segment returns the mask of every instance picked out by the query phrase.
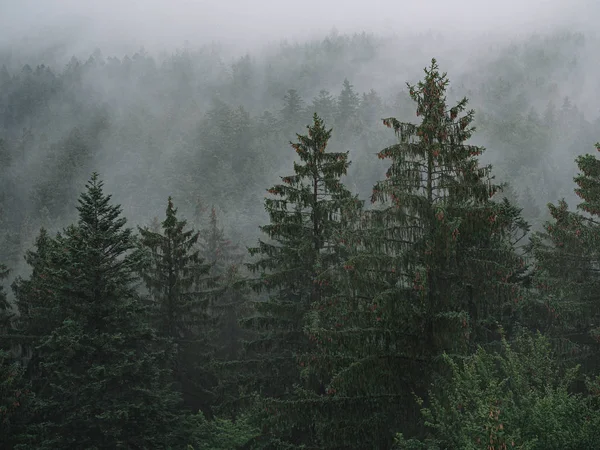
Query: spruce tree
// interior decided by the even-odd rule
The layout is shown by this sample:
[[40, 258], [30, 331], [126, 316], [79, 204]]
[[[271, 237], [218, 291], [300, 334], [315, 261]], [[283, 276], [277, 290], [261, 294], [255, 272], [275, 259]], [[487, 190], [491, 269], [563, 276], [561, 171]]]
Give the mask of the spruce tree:
[[208, 368], [211, 346], [208, 341], [209, 329], [209, 288], [212, 280], [209, 274], [211, 267], [201, 256], [198, 246], [199, 232], [192, 229], [186, 230], [187, 221], [177, 219], [177, 210], [169, 196], [165, 218], [161, 225], [161, 233], [139, 228], [141, 243], [150, 253], [148, 263], [144, 268], [142, 275], [151, 297], [154, 314], [154, 322], [161, 336], [173, 342], [174, 348], [172, 371], [176, 384], [182, 393], [185, 406], [195, 411], [201, 410], [210, 417], [213, 398], [210, 387], [215, 383]]
[[243, 285], [239, 271], [244, 255], [239, 251], [239, 247], [226, 237], [224, 229], [220, 226], [215, 207], [212, 207], [207, 227], [200, 234], [200, 247], [202, 255], [210, 265], [210, 273], [215, 278], [218, 287], [213, 306], [213, 316], [216, 321], [217, 341], [218, 352], [220, 356], [229, 359], [236, 359], [239, 348], [239, 339], [242, 333], [238, 323], [238, 316], [244, 307], [248, 287]]
[[[319, 384], [302, 383], [300, 360], [313, 346], [304, 332], [311, 306], [332, 293], [334, 288], [330, 280], [332, 270], [343, 261], [346, 252], [336, 240], [350, 214], [362, 205], [339, 181], [349, 168], [348, 153], [330, 153], [325, 150], [333, 130], [327, 130], [322, 120], [315, 114], [307, 135], [297, 135], [298, 143], [291, 143], [301, 161], [294, 163], [294, 175], [282, 177], [282, 183], [268, 189], [268, 193], [278, 198], [265, 198], [265, 207], [270, 217], [270, 224], [260, 227], [270, 240], [260, 240], [258, 246], [249, 249], [251, 255], [259, 258], [247, 266], [260, 276], [251, 283], [257, 293], [268, 293], [268, 299], [255, 303], [256, 315], [243, 321], [257, 331], [257, 337], [247, 345], [247, 364], [256, 367], [254, 387], [266, 399], [265, 408], [271, 411], [278, 409], [280, 404], [295, 405], [294, 400], [298, 398], [294, 387], [301, 384], [308, 388], [319, 390]], [[289, 420], [284, 420], [284, 427], [275, 415], [267, 412], [263, 420], [265, 436], [274, 436], [275, 441], [265, 440], [277, 448], [286, 441], [304, 440], [305, 429], [288, 427]]]
[[16, 331], [19, 335], [19, 341], [22, 355], [27, 363], [29, 376], [33, 378], [39, 370], [39, 351], [34, 352], [44, 338], [51, 334], [52, 330], [60, 324], [60, 319], [56, 313], [56, 304], [53, 300], [54, 294], [52, 288], [49, 261], [49, 256], [55, 242], [42, 227], [34, 243], [34, 250], [27, 250], [24, 258], [32, 272], [28, 278], [17, 277], [12, 286], [15, 297], [15, 301], [19, 315], [16, 325]]
[[355, 93], [353, 86], [347, 79], [344, 79], [343, 88], [337, 100], [337, 107], [336, 126], [341, 130], [346, 131], [357, 117], [360, 103], [360, 98], [357, 93]]
[[309, 108], [312, 112], [316, 113], [323, 119], [325, 123], [329, 123], [333, 122], [335, 117], [336, 111], [336, 99], [331, 95], [329, 91], [325, 90], [321, 90], [318, 95], [318, 96], [313, 99], [311, 104]]
[[202, 255], [211, 265], [211, 273], [215, 275], [223, 275], [231, 265], [239, 266], [243, 259], [243, 255], [239, 250], [238, 246], [232, 243], [226, 236], [223, 227], [220, 226], [215, 207], [213, 206], [210, 211], [210, 216], [207, 225], [200, 235], [200, 246]]
[[241, 342], [249, 332], [239, 325], [239, 319], [247, 314], [249, 309], [248, 304], [251, 293], [240, 270], [244, 255], [239, 250], [238, 246], [232, 243], [227, 237], [224, 230], [220, 225], [216, 210], [214, 205], [210, 210], [207, 226], [201, 231], [199, 239], [201, 255], [210, 265], [210, 273], [215, 279], [216, 283], [214, 299], [211, 306], [211, 319], [212, 329], [211, 340], [214, 346], [214, 358], [212, 362], [218, 381], [216, 408], [219, 414], [225, 414], [237, 418], [242, 408], [239, 401], [239, 387], [246, 385], [245, 376], [240, 369]]
[[[13, 328], [14, 315], [3, 285], [0, 285], [0, 448], [12, 449], [17, 445], [22, 436], [27, 418], [29, 404], [31, 395], [28, 389], [23, 368], [16, 356], [15, 335]], [[0, 264], [0, 283], [6, 279], [9, 272], [5, 265]]]
[[304, 116], [304, 102], [297, 90], [293, 89], [289, 89], [283, 99], [284, 103], [283, 107], [280, 112], [282, 121], [281, 126], [282, 130], [286, 133], [292, 130], [298, 129]]
[[416, 432], [417, 408], [412, 395], [413, 390], [423, 393], [436, 368], [435, 359], [443, 353], [464, 354], [476, 344], [493, 340], [498, 324], [512, 322], [520, 295], [516, 282], [524, 262], [515, 250], [515, 243], [527, 232], [527, 224], [521, 219], [519, 210], [506, 200], [496, 202], [491, 199], [501, 186], [493, 183], [490, 166], [479, 167], [477, 158], [484, 149], [466, 144], [473, 132], [473, 111], [466, 111], [467, 98], [449, 108], [445, 96], [448, 81], [434, 60], [417, 86], [408, 85], [410, 94], [417, 106], [417, 116], [422, 118], [421, 124], [402, 123], [394, 118], [384, 119], [384, 124], [393, 129], [400, 142], [379, 152], [378, 158], [391, 161], [385, 179], [374, 186], [371, 200], [375, 207], [363, 215], [360, 228], [348, 228], [345, 239], [352, 253], [335, 283], [345, 290], [315, 305], [319, 317], [311, 325], [311, 336], [321, 351], [306, 364], [327, 367], [335, 374], [327, 387], [329, 401], [323, 403], [321, 417], [315, 420], [318, 425], [319, 443], [323, 448], [389, 448], [393, 440], [390, 423], [404, 424], [403, 431]]
[[[30, 440], [24, 448], [53, 449], [88, 448], [166, 448], [170, 445], [183, 446], [186, 442], [179, 432], [178, 396], [171, 390], [164, 351], [158, 351], [159, 341], [148, 321], [148, 311], [136, 290], [142, 255], [137, 249], [132, 229], [125, 227], [126, 219], [121, 216], [121, 206], [110, 204], [111, 197], [103, 193], [103, 184], [94, 173], [79, 201], [79, 221], [60, 232], [48, 248], [43, 264], [44, 287], [46, 291], [44, 301], [52, 311], [52, 330], [41, 332], [38, 338], [39, 371], [33, 379], [36, 397], [33, 405], [35, 416], [28, 431]], [[40, 321], [46, 312], [29, 308], [27, 319]]]
[[[576, 160], [580, 173], [573, 179], [577, 185], [575, 192], [582, 200], [577, 206], [578, 211], [569, 211], [568, 205], [564, 199], [555, 204], [548, 204], [551, 219], [544, 224], [544, 229], [532, 235], [531, 246], [535, 260], [534, 289], [531, 296], [530, 308], [531, 326], [541, 329], [559, 340], [563, 357], [580, 359], [585, 356], [587, 369], [597, 368], [600, 363], [598, 356], [600, 348], [600, 309], [598, 305], [598, 289], [600, 285], [598, 270], [600, 259], [599, 243], [600, 239], [600, 190], [600, 160], [592, 154], [578, 156]], [[600, 151], [600, 144], [596, 144], [596, 148]]]

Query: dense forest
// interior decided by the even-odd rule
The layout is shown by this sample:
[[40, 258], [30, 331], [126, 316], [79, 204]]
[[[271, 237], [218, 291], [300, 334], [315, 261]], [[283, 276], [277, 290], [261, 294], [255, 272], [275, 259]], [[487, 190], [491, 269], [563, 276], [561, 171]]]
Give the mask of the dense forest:
[[215, 45], [154, 55], [143, 50], [121, 57], [103, 55], [101, 49], [63, 65], [53, 50], [27, 61], [7, 50], [0, 55], [0, 449], [488, 449], [600, 449], [600, 304], [595, 306], [600, 266], [600, 119], [587, 59], [595, 53], [596, 41], [582, 34], [557, 32], [495, 45], [480, 56], [441, 47], [436, 36], [419, 36], [418, 49], [365, 33], [346, 36], [333, 32], [322, 39], [282, 45], [231, 59]]

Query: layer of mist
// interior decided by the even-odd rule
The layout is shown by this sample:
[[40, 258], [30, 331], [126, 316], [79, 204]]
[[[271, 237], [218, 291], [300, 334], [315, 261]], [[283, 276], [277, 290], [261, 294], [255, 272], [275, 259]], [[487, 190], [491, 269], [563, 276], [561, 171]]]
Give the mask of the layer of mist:
[[[382, 178], [384, 167], [373, 154], [395, 141], [393, 134], [380, 123], [383, 116], [415, 121], [414, 108], [406, 92], [406, 82], [416, 83], [433, 56], [450, 77], [453, 101], [466, 95], [475, 111], [478, 130], [473, 141], [488, 148], [483, 159], [494, 164], [496, 177], [512, 185], [507, 194], [515, 197], [532, 223], [539, 225], [546, 215], [546, 204], [562, 197], [573, 202], [574, 157], [590, 151], [600, 135], [598, 107], [600, 88], [596, 68], [598, 40], [590, 19], [599, 8], [591, 1], [510, 1], [493, 5], [476, 1], [430, 2], [280, 2], [130, 1], [25, 1], [0, 3], [0, 137], [3, 141], [0, 207], [1, 256], [19, 275], [22, 256], [42, 225], [56, 230], [74, 220], [77, 196], [92, 171], [97, 170], [132, 224], [146, 224], [163, 213], [169, 194], [189, 219], [197, 215], [198, 205], [215, 206], [228, 233], [245, 245], [256, 239], [266, 218], [263, 207], [264, 190], [290, 172], [294, 153], [287, 143], [304, 130], [315, 110], [334, 128], [331, 150], [349, 150], [353, 165], [346, 182], [365, 199], [375, 181]], [[339, 106], [347, 93], [357, 100], [346, 112]], [[302, 102], [295, 104], [290, 89]]]

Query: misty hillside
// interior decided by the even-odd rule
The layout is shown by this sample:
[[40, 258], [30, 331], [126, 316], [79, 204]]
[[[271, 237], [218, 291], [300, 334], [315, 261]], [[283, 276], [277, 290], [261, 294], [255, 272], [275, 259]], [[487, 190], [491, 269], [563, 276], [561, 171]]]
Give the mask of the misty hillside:
[[458, 0], [450, 6], [378, 0], [359, 5], [309, 0], [291, 5], [194, 2], [62, 2], [60, 7], [25, 0], [0, 6], [0, 450], [124, 449], [221, 450], [241, 449], [402, 450], [482, 449], [574, 450], [600, 448], [600, 157], [600, 79], [596, 76], [598, 39], [593, 19], [600, 8], [589, 0], [575, 0], [568, 8], [559, 1], [488, 3]]
[[[145, 224], [160, 213], [165, 197], [172, 195], [189, 217], [198, 198], [217, 207], [230, 230], [245, 243], [257, 236], [257, 227], [265, 218], [261, 202], [266, 185], [277, 180], [294, 157], [286, 143], [306, 127], [313, 112], [318, 112], [333, 129], [333, 148], [349, 150], [353, 162], [349, 177], [351, 185], [363, 196], [382, 173], [374, 152], [395, 140], [379, 119], [391, 116], [412, 121], [414, 113], [404, 82], [416, 80], [430, 55], [419, 49], [415, 58], [412, 44], [366, 34], [346, 35], [334, 34], [302, 44], [284, 44], [232, 60], [221, 55], [217, 46], [179, 50], [171, 54], [153, 55], [143, 51], [119, 57], [102, 54], [101, 48], [82, 60], [72, 58], [66, 66], [52, 65], [52, 56], [17, 67], [9, 54], [1, 61], [1, 113], [3, 152], [3, 233], [8, 262], [17, 263], [19, 254], [29, 246], [40, 224], [54, 229], [67, 223], [75, 213], [75, 196], [93, 169], [100, 172], [133, 221]], [[515, 186], [520, 201], [534, 201], [524, 213], [531, 220], [548, 202], [563, 196], [572, 199], [573, 158], [596, 142], [598, 115], [593, 102], [598, 83], [587, 68], [596, 43], [579, 34], [561, 32], [503, 45], [490, 43], [489, 52], [470, 56], [468, 49], [452, 49], [438, 57], [443, 68], [452, 76], [451, 97], [467, 96], [475, 110], [478, 129], [473, 141], [487, 147], [486, 157], [494, 164], [496, 177]], [[431, 53], [441, 38], [418, 36], [419, 46]]]

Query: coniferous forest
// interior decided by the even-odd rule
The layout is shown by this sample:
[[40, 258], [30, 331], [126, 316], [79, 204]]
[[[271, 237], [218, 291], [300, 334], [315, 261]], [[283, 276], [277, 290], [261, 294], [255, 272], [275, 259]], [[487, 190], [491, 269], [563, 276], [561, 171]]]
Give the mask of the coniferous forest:
[[484, 56], [467, 61], [450, 54], [429, 55], [391, 54], [391, 42], [367, 33], [348, 35], [333, 32], [321, 39], [271, 47], [269, 51], [230, 58], [215, 45], [155, 55], [143, 50], [120, 57], [96, 51], [63, 64], [50, 50], [27, 62], [9, 52], [0, 53], [0, 446], [6, 450], [116, 449], [350, 449], [401, 449], [572, 450], [600, 448], [600, 163], [600, 118], [585, 67], [597, 44], [581, 33], [555, 32], [496, 45]]

